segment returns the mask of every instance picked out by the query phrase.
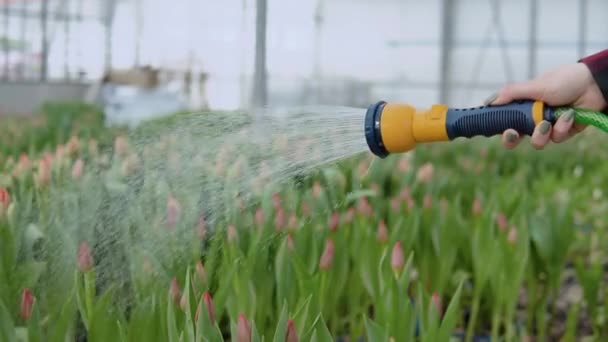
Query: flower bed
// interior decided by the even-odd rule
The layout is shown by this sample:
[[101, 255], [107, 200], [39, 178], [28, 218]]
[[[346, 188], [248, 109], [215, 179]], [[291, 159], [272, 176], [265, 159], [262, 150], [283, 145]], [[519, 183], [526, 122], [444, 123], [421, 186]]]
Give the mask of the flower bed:
[[[602, 137], [589, 132], [572, 142], [540, 153], [526, 147], [507, 152], [494, 141], [481, 140], [420, 147], [414, 155], [397, 156], [373, 163], [368, 155], [333, 164], [292, 182], [263, 186], [247, 203], [229, 198], [213, 207], [225, 210], [219, 217], [200, 208], [229, 192], [195, 191], [200, 184], [229, 184], [238, 180], [239, 163], [172, 159], [170, 136], [148, 150], [119, 135], [110, 150], [100, 148], [94, 134], [75, 135], [51, 149], [28, 149], [19, 157], [6, 160], [0, 183], [0, 340], [63, 340], [85, 335], [89, 341], [224, 341], [304, 341], [337, 339], [379, 341], [442, 341], [459, 336], [470, 338], [485, 336], [510, 340], [560, 338], [573, 341], [582, 336], [608, 337], [604, 314], [608, 305], [603, 271], [607, 241], [603, 214], [607, 203], [600, 189], [606, 188], [608, 166], [600, 161], [607, 156]], [[201, 175], [206, 181], [192, 179], [192, 172], [201, 165], [208, 165]], [[148, 136], [155, 122], [139, 131]], [[2, 151], [12, 149], [4, 139]]]

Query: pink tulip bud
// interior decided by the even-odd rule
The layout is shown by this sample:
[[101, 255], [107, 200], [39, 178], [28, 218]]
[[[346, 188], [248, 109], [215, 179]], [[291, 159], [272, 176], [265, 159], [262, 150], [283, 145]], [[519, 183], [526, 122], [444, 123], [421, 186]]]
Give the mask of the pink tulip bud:
[[377, 240], [382, 244], [386, 243], [389, 239], [389, 235], [387, 227], [384, 220], [380, 220], [377, 231]]
[[120, 136], [115, 139], [114, 147], [115, 149], [115, 154], [120, 157], [124, 157], [126, 155], [128, 147], [127, 141], [125, 137]]
[[507, 241], [511, 244], [515, 244], [517, 241], [517, 231], [515, 226], [512, 226], [509, 230], [507, 238]]
[[80, 179], [83, 173], [84, 163], [82, 159], [77, 159], [72, 168], [72, 172], [71, 172], [73, 180], [74, 179]]
[[329, 222], [329, 230], [333, 232], [334, 232], [338, 229], [340, 218], [339, 213], [336, 212], [332, 214], [330, 219]]
[[201, 283], [205, 283], [207, 279], [206, 270], [205, 272], [204, 266], [201, 260], [198, 260], [195, 269]]
[[316, 199], [318, 199], [321, 195], [322, 191], [322, 187], [319, 181], [315, 181], [313, 185], [312, 192], [313, 197]]
[[353, 222], [355, 214], [355, 208], [350, 207], [346, 212], [344, 215], [344, 223], [349, 224], [350, 224]]
[[251, 327], [244, 313], [240, 313], [239, 316], [237, 327], [237, 335], [236, 342], [250, 342], [251, 340]]
[[309, 204], [306, 202], [302, 202], [301, 205], [301, 212], [303, 217], [307, 217], [310, 216], [311, 210]]
[[415, 203], [413, 199], [411, 197], [407, 199], [406, 200], [407, 206], [410, 211], [415, 207]]
[[295, 249], [295, 244], [293, 236], [290, 234], [288, 234], [286, 238], [287, 244], [287, 246], [290, 251], [294, 251]]
[[431, 300], [433, 304], [436, 308], [439, 313], [443, 312], [442, 311], [442, 307], [441, 300], [438, 294], [437, 293], [433, 293], [432, 295], [432, 299]]
[[18, 166], [19, 172], [26, 172], [30, 170], [32, 165], [31, 166], [31, 162], [29, 158], [25, 153], [21, 153], [20, 157], [19, 158], [19, 162]]
[[201, 312], [202, 307], [203, 305], [205, 309], [211, 322], [214, 323], [215, 321], [215, 314], [213, 301], [211, 296], [209, 292], [205, 292], [202, 298], [200, 303], [199, 303], [195, 317], [195, 321], [198, 321], [198, 318]]
[[202, 216], [200, 216], [198, 222], [196, 226], [196, 234], [199, 239], [199, 240], [203, 240], [205, 238], [207, 231], [205, 218]]
[[277, 208], [281, 207], [281, 201], [280, 196], [279, 194], [275, 192], [272, 196], [275, 209], [279, 209]]
[[430, 163], [425, 163], [425, 164], [421, 166], [418, 170], [417, 175], [417, 181], [421, 183], [428, 183], [432, 180], [434, 172], [434, 168], [432, 164]]
[[496, 218], [496, 223], [501, 231], [506, 231], [508, 227], [508, 223], [505, 215], [502, 212], [498, 214]]
[[10, 196], [7, 190], [4, 188], [0, 186], [0, 218], [4, 217], [9, 207], [10, 203]]
[[65, 149], [64, 145], [61, 144], [56, 147], [55, 155], [55, 159], [59, 161], [62, 161], [65, 155]]
[[20, 316], [23, 321], [26, 322], [29, 320], [32, 314], [33, 306], [36, 300], [34, 296], [32, 294], [29, 288], [25, 288], [22, 292], [22, 295], [20, 307]]
[[334, 248], [335, 248], [333, 239], [332, 238], [328, 238], [326, 242], [326, 245], [324, 250], [321, 256], [319, 264], [320, 269], [324, 271], [329, 269], [332, 266], [334, 257]]
[[178, 283], [176, 278], [174, 277], [171, 281], [169, 292], [170, 296], [176, 305], [181, 305], [181, 290]]
[[167, 202], [167, 206], [166, 223], [168, 227], [173, 228], [176, 226], [179, 220], [180, 215], [181, 211], [180, 205], [178, 201], [175, 197], [171, 196], [169, 196]]
[[288, 226], [291, 231], [292, 231], [296, 230], [299, 224], [298, 219], [295, 213], [292, 212], [290, 215], [288, 222]]
[[286, 219], [284, 209], [280, 207], [277, 210], [277, 212], [275, 218], [275, 229], [278, 231], [282, 231], [286, 224]]
[[402, 246], [401, 241], [397, 241], [394, 245], [392, 252], [391, 259], [391, 265], [394, 270], [397, 271], [403, 268], [405, 263], [404, 258], [404, 254]]
[[409, 160], [405, 158], [401, 158], [399, 161], [398, 166], [398, 170], [401, 172], [405, 172], [409, 171], [410, 167]]
[[433, 202], [432, 195], [428, 193], [424, 195], [423, 204], [424, 209], [428, 209], [432, 208]]
[[379, 187], [377, 183], [372, 183], [370, 186], [370, 188], [373, 192], [377, 194], [378, 192], [379, 194]]
[[79, 271], [85, 273], [91, 270], [94, 264], [92, 256], [89, 245], [85, 242], [81, 242], [79, 246], [77, 257], [77, 263]]
[[227, 228], [227, 238], [229, 242], [235, 242], [238, 237], [237, 232], [235, 226], [231, 224]]
[[473, 215], [477, 216], [481, 215], [482, 211], [482, 205], [480, 199], [476, 198], [474, 199], [472, 206], [472, 211]]
[[405, 186], [407, 187], [403, 187], [400, 193], [400, 199], [402, 200], [406, 200], [412, 197], [410, 195], [410, 191], [409, 187]]
[[39, 187], [40, 186], [45, 186], [49, 184], [51, 179], [51, 166], [50, 162], [46, 159], [41, 159], [39, 162], [37, 174], [36, 173], [35, 179]]
[[360, 215], [367, 217], [370, 217], [372, 214], [372, 208], [369, 203], [369, 202], [366, 197], [361, 197], [358, 202], [357, 209]]
[[76, 136], [71, 136], [71, 137], [68, 142], [67, 145], [66, 149], [68, 154], [73, 156], [74, 155], [78, 152], [80, 143], [78, 137]]
[[390, 201], [392, 210], [395, 212], [399, 212], [401, 208], [401, 204], [399, 198], [397, 197], [392, 197]]
[[263, 225], [264, 221], [264, 213], [262, 208], [258, 208], [256, 211], [255, 218], [256, 225], [261, 226]]
[[290, 319], [287, 324], [287, 329], [286, 333], [285, 342], [298, 342], [298, 338], [295, 327], [294, 321]]

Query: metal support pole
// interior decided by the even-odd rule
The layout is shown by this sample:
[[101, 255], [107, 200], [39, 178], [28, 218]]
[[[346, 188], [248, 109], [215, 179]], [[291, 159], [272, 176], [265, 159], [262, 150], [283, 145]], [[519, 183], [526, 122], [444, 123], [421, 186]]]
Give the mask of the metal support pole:
[[256, 13], [256, 35], [255, 58], [254, 83], [253, 96], [253, 102], [254, 106], [265, 106], [267, 103], [267, 77], [266, 54], [266, 36], [267, 14], [267, 0], [257, 0]]
[[42, 0], [41, 3], [41, 15], [40, 15], [42, 36], [41, 41], [41, 60], [40, 77], [40, 81], [45, 82], [48, 77], [48, 33], [48, 0]]
[[10, 52], [9, 47], [10, 42], [9, 39], [9, 16], [8, 11], [9, 7], [9, 3], [5, 2], [3, 5], [3, 28], [2, 35], [0, 35], [1, 41], [3, 45], [4, 61], [3, 70], [4, 68], [3, 75], [3, 79], [9, 79], [9, 56]]
[[529, 30], [528, 49], [528, 79], [534, 78], [536, 73], [537, 49], [537, 35], [538, 27], [537, 29], [538, 17], [538, 0], [530, 0]]
[[20, 69], [18, 77], [20, 79], [24, 79], [26, 76], [26, 70], [29, 66], [26, 61], [27, 61], [26, 54], [27, 54], [26, 33], [26, 23], [29, 18], [25, 13], [27, 6], [27, 2], [23, 1], [21, 5], [22, 7], [23, 13], [20, 17], [20, 40], [22, 44], [21, 51], [21, 58], [23, 62]]
[[65, 19], [63, 20], [64, 24], [65, 43], [64, 50], [64, 77], [66, 80], [70, 80], [69, 52], [70, 42], [70, 20], [68, 19], [70, 16], [70, 0], [66, 0], [65, 9], [67, 15]]
[[588, 11], [587, 13], [588, 5], [588, 0], [579, 0], [579, 26], [578, 49], [578, 58], [582, 58], [586, 53], [587, 33], [587, 29]]
[[458, 0], [442, 0], [441, 33], [440, 74], [439, 101], [441, 103], [448, 103], [450, 99], [451, 75], [451, 56], [453, 47], [454, 33], [454, 26], [453, 13], [455, 6], [455, 2]]

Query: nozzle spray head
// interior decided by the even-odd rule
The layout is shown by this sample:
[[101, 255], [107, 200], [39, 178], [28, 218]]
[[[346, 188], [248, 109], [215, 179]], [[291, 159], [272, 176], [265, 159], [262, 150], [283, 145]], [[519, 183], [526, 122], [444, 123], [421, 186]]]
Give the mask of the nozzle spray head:
[[387, 102], [384, 101], [380, 101], [370, 105], [367, 110], [365, 120], [365, 134], [367, 143], [372, 153], [381, 158], [385, 158], [389, 154], [384, 145], [381, 134], [380, 121], [382, 110]]
[[412, 107], [404, 104], [390, 103], [383, 101], [379, 101], [369, 106], [366, 113], [365, 124], [365, 134], [367, 143], [370, 151], [380, 158], [385, 158], [391, 153], [407, 152], [415, 147], [416, 141], [412, 133], [412, 124], [416, 110]]

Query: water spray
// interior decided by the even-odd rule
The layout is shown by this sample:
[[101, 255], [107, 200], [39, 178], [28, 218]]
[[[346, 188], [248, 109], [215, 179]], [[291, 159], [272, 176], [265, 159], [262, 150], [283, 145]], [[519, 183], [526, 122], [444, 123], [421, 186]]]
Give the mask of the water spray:
[[413, 149], [420, 143], [426, 143], [452, 141], [458, 138], [472, 138], [476, 136], [482, 136], [489, 137], [502, 134], [506, 129], [515, 129], [519, 134], [531, 136], [536, 126], [545, 120], [553, 125], [564, 112], [570, 109], [575, 111], [575, 122], [594, 126], [608, 133], [608, 115], [595, 111], [577, 108], [565, 107], [551, 107], [540, 101], [522, 100], [503, 105], [468, 108], [451, 108], [442, 104], [437, 104], [428, 109], [418, 109], [408, 104], [380, 101], [369, 106], [367, 110], [364, 122], [364, 130], [367, 144], [371, 152], [383, 159], [390, 154], [407, 152]]

